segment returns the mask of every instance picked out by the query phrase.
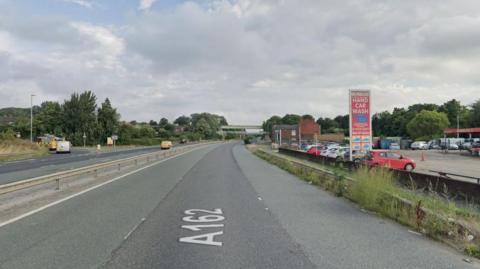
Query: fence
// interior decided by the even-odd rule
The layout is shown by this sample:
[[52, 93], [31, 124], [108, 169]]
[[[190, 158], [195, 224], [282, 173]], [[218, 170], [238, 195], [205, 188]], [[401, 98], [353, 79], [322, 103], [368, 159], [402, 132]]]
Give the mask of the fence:
[[[480, 184], [474, 182], [470, 182], [458, 180], [449, 177], [445, 174], [434, 175], [417, 172], [392, 169], [393, 172], [397, 181], [405, 185], [410, 186], [413, 181], [416, 188], [434, 191], [440, 193], [444, 193], [457, 199], [475, 198], [480, 197]], [[280, 148], [279, 153], [325, 165], [336, 166], [342, 166], [352, 171], [358, 168], [360, 165], [356, 163], [348, 161], [339, 161], [333, 158], [308, 154], [306, 152], [284, 148]]]

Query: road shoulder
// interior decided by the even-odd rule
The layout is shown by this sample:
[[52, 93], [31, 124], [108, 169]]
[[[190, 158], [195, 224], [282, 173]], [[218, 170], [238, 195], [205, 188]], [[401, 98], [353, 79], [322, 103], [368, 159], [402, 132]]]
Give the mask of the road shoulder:
[[244, 147], [239, 145], [233, 149], [234, 156], [242, 170], [253, 186], [268, 206], [295, 241], [302, 245], [312, 261], [321, 268], [351, 268], [354, 263], [356, 268], [479, 268], [461, 261], [464, 257], [445, 246], [420, 236], [408, 232], [407, 228], [387, 220], [363, 212], [353, 204], [343, 199], [335, 197], [324, 191], [299, 180], [295, 177], [280, 169], [267, 163], [248, 152]]

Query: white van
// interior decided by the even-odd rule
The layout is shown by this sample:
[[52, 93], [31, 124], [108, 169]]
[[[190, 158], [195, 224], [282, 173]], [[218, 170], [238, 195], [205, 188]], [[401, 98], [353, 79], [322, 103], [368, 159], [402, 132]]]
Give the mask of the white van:
[[57, 141], [56, 152], [57, 153], [70, 153], [70, 151], [71, 145], [69, 141]]

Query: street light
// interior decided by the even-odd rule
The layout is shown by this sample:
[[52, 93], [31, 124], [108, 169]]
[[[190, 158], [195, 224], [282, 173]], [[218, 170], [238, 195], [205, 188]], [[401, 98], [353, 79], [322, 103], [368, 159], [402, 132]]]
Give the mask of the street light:
[[33, 141], [33, 97], [36, 95], [32, 94], [30, 95], [31, 99], [31, 108], [30, 115], [31, 113], [30, 122], [30, 139], [32, 143]]

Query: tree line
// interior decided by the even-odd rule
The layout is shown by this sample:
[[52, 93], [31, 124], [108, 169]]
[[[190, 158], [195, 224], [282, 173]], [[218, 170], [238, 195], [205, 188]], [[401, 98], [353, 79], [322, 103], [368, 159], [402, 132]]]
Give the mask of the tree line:
[[[470, 105], [464, 105], [455, 98], [441, 105], [433, 104], [416, 104], [403, 108], [394, 108], [392, 112], [385, 111], [372, 115], [372, 130], [374, 136], [383, 137], [408, 137], [420, 140], [426, 140], [441, 136], [442, 132], [445, 128], [456, 128], [458, 123], [459, 128], [467, 128], [480, 127], [480, 100]], [[343, 133], [348, 136], [349, 134], [349, 114], [337, 116], [333, 118], [325, 117], [320, 117], [316, 121], [321, 127], [321, 133]], [[263, 124], [264, 130], [271, 135], [273, 125], [282, 124], [297, 124], [301, 116], [294, 114], [287, 114], [282, 117], [275, 115], [264, 121]], [[303, 115], [311, 117], [311, 115]]]
[[[54, 101], [43, 101], [40, 106], [33, 106], [34, 117], [33, 128], [34, 137], [42, 136], [48, 134], [64, 137], [75, 145], [83, 145], [84, 134], [86, 138], [87, 145], [105, 144], [107, 138], [114, 134], [118, 135], [118, 144], [140, 144], [147, 145], [159, 143], [163, 139], [178, 140], [182, 139], [191, 140], [210, 139], [219, 138], [217, 132], [220, 126], [229, 124], [223, 116], [207, 113], [195, 113], [189, 116], [181, 115], [172, 124], [166, 118], [162, 118], [158, 121], [141, 122], [133, 121], [128, 122], [120, 120], [120, 115], [107, 97], [98, 107], [96, 95], [91, 90], [80, 93], [73, 93], [70, 98], [61, 103]], [[30, 108], [5, 108], [0, 110], [0, 131], [13, 130], [25, 138], [30, 136]]]

